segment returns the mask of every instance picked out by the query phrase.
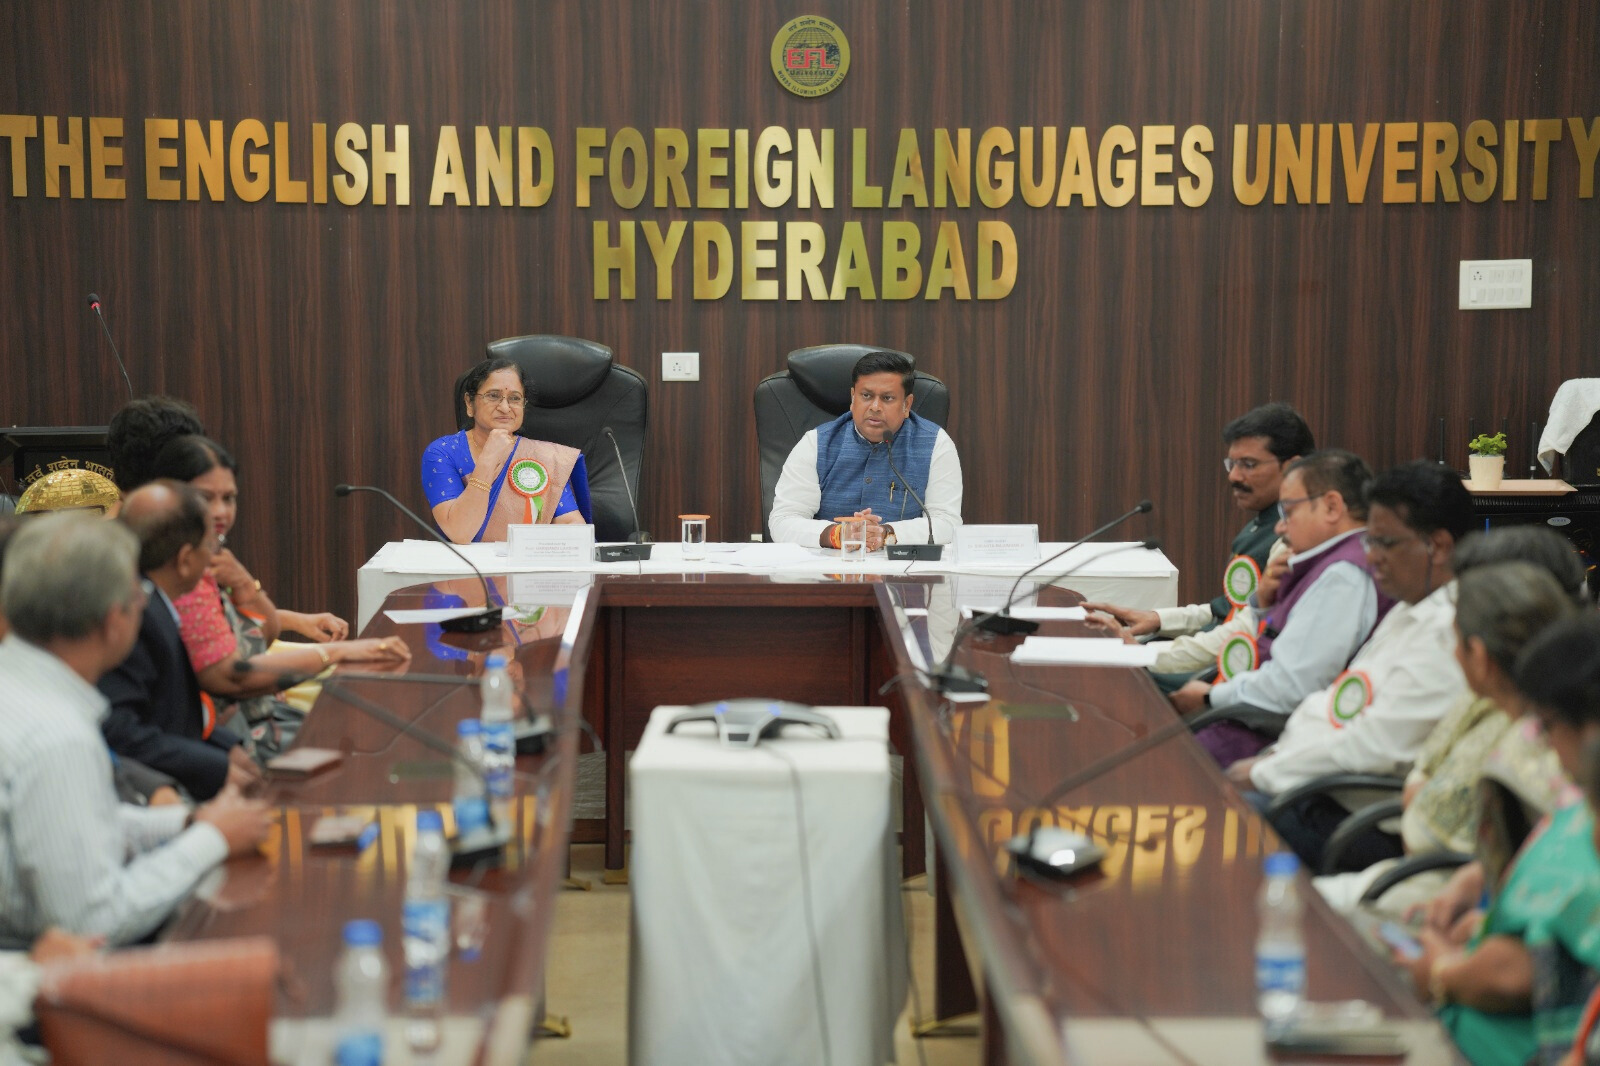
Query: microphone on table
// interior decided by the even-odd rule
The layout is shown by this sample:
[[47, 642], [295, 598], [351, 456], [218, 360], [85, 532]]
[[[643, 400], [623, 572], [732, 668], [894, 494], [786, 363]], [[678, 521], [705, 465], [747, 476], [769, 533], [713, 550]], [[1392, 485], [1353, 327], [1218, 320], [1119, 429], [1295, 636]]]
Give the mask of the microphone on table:
[[442, 630], [453, 633], [476, 633], [489, 631], [502, 623], [502, 608], [492, 606], [493, 596], [490, 585], [482, 571], [453, 544], [431, 525], [425, 522], [390, 493], [377, 486], [341, 484], [334, 487], [335, 496], [345, 497], [354, 492], [371, 492], [382, 497], [465, 563], [479, 579], [484, 589], [486, 606], [483, 611], [439, 622]]
[[1038, 622], [1017, 618], [1010, 614], [1008, 608], [1018, 600], [1018, 590], [1024, 578], [1085, 543], [1092, 541], [1111, 529], [1136, 515], [1148, 513], [1153, 510], [1153, 503], [1146, 498], [1129, 511], [1105, 524], [1019, 575], [1012, 587], [1005, 605], [997, 611], [991, 612], [975, 624], [987, 631], [1003, 635], [1030, 634], [1038, 630]]
[[[1105, 851], [1087, 835], [1055, 827], [1042, 827], [1037, 821], [1027, 832], [1016, 834], [1003, 846], [1012, 854], [1020, 868], [1049, 877], [1066, 877], [1097, 865]], [[1149, 750], [1189, 730], [1191, 721], [1180, 716], [1176, 720], [1106, 755], [1064, 778], [1032, 806], [1041, 811], [1049, 810], [1066, 794], [1101, 777]]]
[[[950, 650], [941, 664], [929, 674], [939, 692], [987, 692], [987, 682], [982, 674], [952, 664], [964, 639], [990, 619], [1001, 614], [1022, 597], [1023, 593], [1015, 593], [999, 608], [974, 617], [960, 626], [953, 637]], [[1142, 550], [1156, 551], [1160, 549], [1160, 542], [1155, 539], [1128, 544], [1082, 561], [1049, 579], [1051, 584], [1070, 576], [1091, 563], [1125, 551]]]
[[87, 297], [90, 309], [94, 313], [100, 324], [113, 353], [124, 380], [130, 402], [134, 398], [134, 394], [129, 377], [116, 345], [103, 316], [100, 299], [96, 293], [90, 293]]
[[626, 561], [640, 561], [650, 559], [653, 548], [653, 536], [642, 530], [634, 493], [628, 480], [625, 464], [619, 443], [611, 427], [607, 426], [603, 428], [604, 435], [611, 441], [619, 467], [625, 492], [631, 509], [635, 529], [628, 537], [628, 544], [599, 545], [595, 547], [596, 560], [603, 562]]
[[923, 498], [898, 469], [894, 461], [892, 447], [896, 434], [892, 431], [885, 431], [881, 441], [887, 448], [886, 454], [889, 466], [904, 488], [918, 504], [928, 525], [928, 536], [926, 544], [898, 544], [890, 546], [887, 550], [888, 558], [895, 559], [930, 561], [942, 559], [942, 546], [934, 544], [933, 521]]

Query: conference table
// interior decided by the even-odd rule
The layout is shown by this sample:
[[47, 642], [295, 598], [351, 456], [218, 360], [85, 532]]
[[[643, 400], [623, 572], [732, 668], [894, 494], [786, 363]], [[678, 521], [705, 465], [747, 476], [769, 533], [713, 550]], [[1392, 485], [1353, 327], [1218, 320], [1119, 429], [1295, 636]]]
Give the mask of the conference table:
[[[338, 926], [348, 917], [375, 916], [396, 937], [405, 851], [416, 804], [445, 802], [451, 789], [447, 761], [413, 737], [341, 702], [350, 695], [380, 703], [412, 729], [445, 738], [478, 705], [471, 683], [490, 650], [509, 650], [530, 705], [552, 714], [558, 738], [549, 754], [520, 762], [517, 836], [504, 865], [477, 878], [494, 932], [479, 961], [451, 969], [451, 1033], [466, 1047], [523, 1048], [540, 1008], [549, 919], [569, 843], [583, 838], [581, 823], [570, 828], [579, 717], [587, 714], [619, 772], [652, 707], [755, 693], [821, 705], [879, 704], [890, 709], [890, 743], [906, 756], [904, 852], [921, 854], [924, 802], [935, 837], [935, 983], [924, 1005], [936, 1019], [980, 1011], [986, 1062], [1268, 1062], [1254, 1008], [1255, 894], [1273, 837], [1187, 734], [1178, 733], [1039, 810], [1037, 802], [1058, 780], [1171, 724], [1171, 711], [1141, 669], [1026, 665], [1008, 657], [1018, 639], [981, 634], [957, 647], [953, 660], [988, 677], [988, 696], [952, 703], [931, 690], [923, 670], [948, 655], [969, 597], [995, 596], [993, 576], [830, 565], [817, 572], [755, 572], [678, 559], [660, 572], [491, 575], [491, 598], [514, 605], [502, 627], [472, 638], [387, 614], [482, 600], [478, 579], [448, 574], [388, 591], [362, 633], [405, 637], [415, 653], [408, 675], [447, 675], [462, 685], [363, 677], [323, 691], [298, 742], [347, 752], [337, 771], [273, 788], [283, 820], [263, 859], [229, 863], [225, 886], [186, 910], [169, 934], [179, 939], [267, 932], [278, 940], [295, 974], [279, 997], [279, 1015], [291, 1021], [328, 1013]], [[1405, 1035], [1411, 1063], [1459, 1061], [1426, 1008], [1304, 883], [1311, 997], [1317, 1001], [1364, 1000]], [[1099, 872], [1058, 886], [1016, 877], [1002, 847], [1012, 835], [1039, 821], [1084, 827], [1109, 849]], [[376, 804], [383, 835], [368, 853], [319, 854], [305, 843], [306, 826], [316, 813]], [[619, 814], [625, 772], [608, 774], [608, 813]], [[1079, 594], [1041, 584], [1039, 603], [1071, 605]], [[1044, 634], [1082, 631], [1082, 623], [1045, 621]], [[622, 849], [622, 821], [600, 837]]]
[[[605, 840], [608, 878], [621, 881], [625, 864], [626, 756], [639, 742], [653, 708], [740, 696], [772, 697], [816, 705], [862, 706], [886, 702], [880, 691], [903, 670], [885, 646], [873, 591], [883, 580], [938, 578], [949, 602], [998, 607], [1033, 561], [962, 565], [951, 548], [940, 561], [898, 562], [878, 554], [846, 562], [836, 552], [777, 544], [709, 545], [704, 559], [683, 559], [680, 544], [656, 544], [648, 562], [592, 564], [579, 570], [508, 566], [504, 544], [462, 545], [468, 561], [496, 577], [493, 599], [526, 612], [561, 608], [580, 589], [594, 587], [602, 615], [594, 632], [585, 684], [585, 716], [606, 749], [606, 814], [602, 824], [586, 820], [574, 829], [575, 842]], [[463, 560], [437, 542], [405, 541], [383, 546], [358, 573], [363, 625], [383, 595], [385, 609], [422, 611], [484, 604], [484, 591]], [[1129, 606], [1154, 607], [1176, 603], [1178, 571], [1162, 553], [1135, 542], [1083, 543], [1040, 571], [1046, 575], [1069, 571], [1075, 587]], [[924, 867], [923, 814], [914, 761], [908, 759], [902, 797], [903, 869], [910, 876]], [[909, 753], [911, 737], [904, 714], [892, 718], [890, 744], [901, 754]], [[1071, 546], [1047, 542], [1039, 546], [1037, 559], [1048, 559]]]
[[[231, 860], [207, 881], [161, 933], [169, 943], [266, 934], [276, 942], [284, 961], [270, 1043], [274, 1062], [328, 1062], [335, 970], [346, 920], [371, 917], [381, 924], [391, 973], [402, 968], [400, 911], [418, 809], [439, 809], [452, 832], [453, 765], [445, 745], [454, 742], [457, 721], [480, 714], [477, 680], [485, 656], [499, 650], [511, 656], [510, 672], [525, 701], [550, 712], [555, 736], [542, 754], [517, 758], [511, 836], [499, 862], [452, 871], [450, 889], [458, 922], [474, 914], [482, 940], [474, 959], [455, 952], [449, 966], [442, 1046], [431, 1063], [522, 1063], [543, 1007], [543, 974], [555, 896], [565, 878], [583, 663], [596, 614], [585, 590], [565, 610], [544, 615], [542, 626], [505, 627], [484, 634], [409, 641], [414, 657], [404, 668], [374, 675], [342, 667], [327, 680], [294, 746], [338, 750], [343, 756], [335, 768], [301, 780], [268, 777], [265, 798], [279, 810], [276, 824], [259, 857]], [[377, 828], [376, 840], [364, 849], [314, 847], [309, 837], [318, 818], [347, 814], [370, 818]], [[407, 1062], [398, 1016], [388, 1038], [389, 1062]], [[381, 618], [366, 635], [411, 634]]]
[[[1256, 1015], [1253, 956], [1263, 857], [1282, 846], [1186, 731], [1172, 732], [1173, 712], [1142, 668], [1029, 664], [1010, 659], [1022, 637], [981, 635], [958, 650], [953, 661], [987, 678], [987, 699], [953, 702], [922, 683], [900, 686], [928, 815], [937, 836], [934, 1017], [943, 1019], [976, 1009], [982, 1012], [985, 1062], [1243, 1064], [1269, 1061]], [[1412, 992], [1303, 879], [1309, 998], [1318, 1003], [1365, 1001], [1409, 1045], [1408, 1063], [1461, 1062], [1453, 1044]], [[875, 590], [888, 644], [894, 657], [915, 669], [949, 654], [948, 622], [941, 623], [937, 585], [887, 580]], [[1058, 883], [1018, 875], [1004, 846], [1011, 837], [1042, 823], [1089, 833], [1108, 853], [1099, 869]], [[1092, 636], [1084, 622], [1043, 621], [1040, 636]], [[1074, 774], [1089, 778], [1044, 809], [1039, 802]], [[1081, 597], [1049, 589], [1042, 602], [1068, 607]]]

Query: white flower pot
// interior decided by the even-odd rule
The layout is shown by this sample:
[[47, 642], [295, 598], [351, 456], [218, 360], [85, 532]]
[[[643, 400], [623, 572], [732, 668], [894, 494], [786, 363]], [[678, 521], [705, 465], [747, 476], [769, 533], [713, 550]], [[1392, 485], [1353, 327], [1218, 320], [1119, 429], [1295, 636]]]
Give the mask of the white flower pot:
[[1490, 490], [1499, 488], [1503, 479], [1504, 467], [1504, 456], [1470, 455], [1469, 459], [1470, 479], [1473, 488], [1478, 489]]

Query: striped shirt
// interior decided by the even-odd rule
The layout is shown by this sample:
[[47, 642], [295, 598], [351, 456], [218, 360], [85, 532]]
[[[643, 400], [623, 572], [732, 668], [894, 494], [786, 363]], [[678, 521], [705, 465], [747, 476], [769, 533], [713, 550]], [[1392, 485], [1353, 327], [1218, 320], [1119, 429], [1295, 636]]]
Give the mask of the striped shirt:
[[104, 935], [112, 945], [135, 941], [154, 931], [206, 873], [227, 857], [227, 842], [217, 829], [203, 823], [184, 829], [187, 811], [183, 806], [140, 808], [119, 803], [114, 792], [110, 757], [98, 725], [109, 707], [104, 697], [60, 659], [12, 634], [0, 643], [0, 947], [25, 948], [51, 925], [82, 935]]

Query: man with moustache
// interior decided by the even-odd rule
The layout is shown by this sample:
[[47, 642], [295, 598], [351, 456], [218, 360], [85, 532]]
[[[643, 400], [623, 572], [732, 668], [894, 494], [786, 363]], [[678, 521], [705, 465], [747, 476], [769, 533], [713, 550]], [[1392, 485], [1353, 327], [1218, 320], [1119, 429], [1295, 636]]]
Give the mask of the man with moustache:
[[[1222, 435], [1227, 451], [1223, 464], [1234, 504], [1252, 516], [1232, 541], [1230, 559], [1225, 570], [1223, 594], [1206, 603], [1147, 610], [1099, 602], [1084, 603], [1086, 609], [1106, 612], [1135, 636], [1180, 637], [1209, 629], [1227, 619], [1237, 608], [1248, 604], [1266, 567], [1281, 516], [1279, 494], [1285, 472], [1292, 462], [1315, 451], [1313, 435], [1303, 418], [1288, 404], [1274, 403], [1258, 407], [1225, 425]], [[1184, 674], [1171, 687], [1175, 688], [1188, 678]]]

